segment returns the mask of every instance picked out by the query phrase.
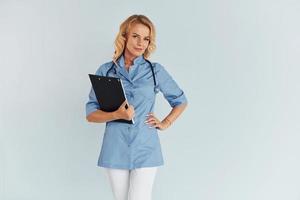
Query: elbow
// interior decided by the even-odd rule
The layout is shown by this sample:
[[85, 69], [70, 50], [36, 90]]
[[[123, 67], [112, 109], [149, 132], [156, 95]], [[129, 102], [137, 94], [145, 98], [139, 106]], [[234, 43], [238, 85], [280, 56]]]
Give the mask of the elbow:
[[93, 122], [93, 118], [92, 118], [91, 114], [87, 116], [86, 117], [87, 122]]
[[187, 102], [183, 102], [185, 103], [182, 103], [174, 107], [180, 107], [184, 109], [187, 107], [188, 103]]
[[90, 119], [87, 115], [86, 120], [88, 122], [90, 122]]
[[187, 109], [186, 108], [188, 104], [187, 102], [182, 104], [183, 109]]

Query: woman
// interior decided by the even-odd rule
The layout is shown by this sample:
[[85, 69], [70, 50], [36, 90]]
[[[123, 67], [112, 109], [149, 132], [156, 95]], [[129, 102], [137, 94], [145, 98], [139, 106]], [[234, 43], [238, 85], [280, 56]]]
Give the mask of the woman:
[[[151, 200], [152, 187], [157, 169], [157, 167], [163, 165], [163, 159], [158, 135], [156, 131], [167, 129], [183, 111], [188, 103], [184, 93], [163, 66], [158, 63], [151, 63], [147, 59], [155, 49], [155, 29], [153, 24], [145, 15], [133, 15], [128, 18], [120, 25], [120, 29], [115, 41], [115, 52], [112, 61], [105, 63], [98, 68], [96, 75], [116, 77], [120, 78], [123, 84], [127, 100], [115, 112], [108, 112], [100, 111], [101, 107], [98, 103], [93, 89], [90, 90], [88, 102], [86, 104], [86, 117], [89, 122], [106, 123], [101, 150], [98, 162], [98, 166], [106, 168], [114, 196], [116, 200]], [[160, 90], [172, 108], [171, 112], [162, 120], [158, 119], [153, 112], [156, 95]], [[134, 120], [135, 124], [130, 124], [113, 121], [119, 119]], [[130, 106], [125, 108], [126, 104]]]

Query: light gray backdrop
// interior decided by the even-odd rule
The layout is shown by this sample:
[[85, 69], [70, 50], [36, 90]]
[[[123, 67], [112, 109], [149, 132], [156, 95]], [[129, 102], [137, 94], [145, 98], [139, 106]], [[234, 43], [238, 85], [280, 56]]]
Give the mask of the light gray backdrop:
[[[133, 13], [145, 14], [155, 23], [157, 30], [157, 50], [150, 59], [162, 63], [186, 93], [189, 103], [187, 110], [170, 129], [160, 134], [165, 161], [165, 165], [159, 169], [153, 191], [154, 200], [175, 200], [179, 199], [200, 200], [300, 200], [300, 134], [299, 118], [300, 62], [298, 57], [300, 52], [300, 2], [295, 0], [263, 0], [241, 1], [237, 0], [153, 1], [140, 0], [126, 1], [117, 0], [107, 1], [79, 1], [63, 0], [33, 1], [0, 0], [0, 109], [0, 200], [7, 200], [112, 200], [112, 193], [103, 169], [96, 166], [103, 136], [104, 124], [90, 124], [85, 119], [85, 105], [90, 87], [87, 73], [94, 73], [99, 65], [110, 60], [113, 52], [113, 44], [120, 23]], [[156, 106], [156, 115], [164, 117], [171, 109], [160, 94]]]

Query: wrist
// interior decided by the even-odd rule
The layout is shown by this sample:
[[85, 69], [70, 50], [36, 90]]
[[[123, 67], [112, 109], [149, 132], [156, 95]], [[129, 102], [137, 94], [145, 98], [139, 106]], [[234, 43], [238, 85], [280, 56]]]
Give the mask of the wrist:
[[171, 120], [170, 120], [167, 118], [166, 118], [162, 121], [166, 124], [166, 128], [170, 127], [172, 123]]

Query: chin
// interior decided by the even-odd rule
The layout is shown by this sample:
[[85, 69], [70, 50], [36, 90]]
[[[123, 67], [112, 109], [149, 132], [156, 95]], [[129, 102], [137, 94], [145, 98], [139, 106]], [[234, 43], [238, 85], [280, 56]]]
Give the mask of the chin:
[[140, 53], [142, 52], [136, 52], [138, 53], [134, 53], [134, 56], [138, 57], [139, 56], [143, 55], [144, 53], [145, 52]]
[[134, 55], [132, 56], [137, 57], [143, 55], [145, 51], [137, 51], [133, 49], [129, 51], [131, 55]]

